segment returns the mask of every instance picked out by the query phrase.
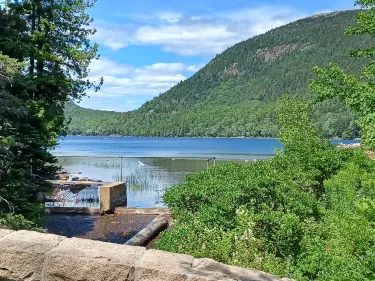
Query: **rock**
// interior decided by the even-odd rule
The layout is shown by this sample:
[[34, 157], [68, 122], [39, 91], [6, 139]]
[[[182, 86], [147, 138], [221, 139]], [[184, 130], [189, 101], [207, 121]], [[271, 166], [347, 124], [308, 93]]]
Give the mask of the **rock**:
[[13, 232], [15, 231], [4, 229], [0, 229], [0, 238], [1, 238], [12, 233]]
[[136, 264], [135, 271], [135, 280], [150, 281], [158, 280], [169, 281], [185, 281], [187, 278], [194, 258], [190, 256], [154, 250], [147, 250], [142, 257], [140, 261]]
[[13, 231], [0, 229], [0, 280], [19, 281], [65, 281], [94, 281], [98, 280], [113, 281], [170, 281], [174, 280], [201, 281], [294, 281], [287, 278], [280, 279], [270, 274], [255, 270], [226, 265], [210, 259], [195, 259], [190, 256], [154, 250], [147, 250], [141, 247], [121, 245], [90, 240], [73, 238], [67, 238], [55, 235], [28, 231]]
[[241, 268], [239, 267], [231, 266], [217, 262], [211, 259], [195, 259], [192, 266], [189, 276], [185, 281], [212, 281], [221, 280], [246, 281], [250, 280], [263, 281], [281, 281], [278, 277], [267, 273], [255, 270]]
[[57, 179], [66, 181], [67, 180], [69, 179], [69, 176], [67, 172], [62, 172], [58, 174], [57, 175]]
[[28, 231], [19, 231], [17, 232], [13, 232], [0, 239], [0, 280], [23, 280], [32, 281], [41, 280], [44, 255], [47, 252], [58, 245], [64, 238], [54, 235]]
[[82, 239], [71, 238], [73, 239], [66, 239], [57, 247], [46, 254], [43, 280], [54, 281], [66, 280], [73, 281], [79, 281], [83, 280], [87, 281], [110, 280], [134, 280], [134, 270], [135, 264], [141, 257], [146, 250], [140, 247], [135, 247]]

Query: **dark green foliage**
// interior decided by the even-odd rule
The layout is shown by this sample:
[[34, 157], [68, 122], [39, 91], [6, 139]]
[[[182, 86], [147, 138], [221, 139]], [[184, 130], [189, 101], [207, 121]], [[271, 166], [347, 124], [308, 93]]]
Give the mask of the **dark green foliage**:
[[[34, 204], [34, 197], [37, 191], [45, 190], [48, 186], [42, 179], [56, 170], [53, 166], [39, 165], [38, 170], [34, 169], [33, 161], [38, 160], [33, 157], [44, 152], [41, 147], [41, 139], [38, 134], [38, 130], [42, 125], [39, 119], [31, 116], [29, 110], [23, 105], [21, 101], [12, 95], [7, 91], [7, 87], [12, 84], [20, 73], [19, 71], [24, 65], [6, 56], [0, 55], [1, 72], [0, 93], [0, 225], [3, 227], [8, 225], [20, 226], [24, 223], [28, 228], [41, 222], [43, 210], [41, 204]], [[23, 213], [25, 218], [21, 215], [13, 218], [11, 213]], [[53, 158], [45, 158], [52, 162]]]
[[71, 98], [77, 99], [84, 95], [86, 89], [99, 86], [86, 79], [90, 61], [96, 58], [97, 45], [90, 42], [89, 37], [96, 31], [87, 27], [93, 21], [85, 12], [95, 1], [85, 0], [53, 1], [47, 0], [7, 0], [0, 7], [0, 80], [0, 224], [8, 224], [16, 229], [22, 227], [22, 217], [27, 228], [32, 224], [39, 225], [42, 219], [43, 206], [35, 202], [38, 193], [51, 187], [46, 180], [52, 177], [59, 167], [53, 164], [58, 162], [49, 151], [56, 143], [56, 138], [65, 133], [64, 104]]
[[[310, 98], [310, 94], [306, 93], [308, 81], [313, 78], [312, 68], [317, 65], [322, 65], [335, 61], [350, 73], [358, 74], [361, 68], [369, 61], [365, 58], [359, 59], [347, 58], [351, 50], [367, 48], [375, 43], [371, 36], [362, 35], [357, 38], [351, 38], [344, 35], [346, 26], [355, 24], [355, 10], [337, 13], [307, 18], [287, 25], [235, 45], [216, 57], [206, 66], [189, 79], [180, 83], [165, 93], [144, 104], [141, 108], [132, 112], [122, 113], [89, 110], [80, 108], [70, 103], [66, 106], [66, 116], [73, 118], [68, 128], [68, 134], [99, 135], [120, 134], [118, 135], [181, 136], [236, 137], [234, 136], [275, 137], [278, 131], [274, 110], [277, 99], [287, 93], [292, 97]], [[321, 129], [325, 137], [342, 137], [351, 138], [358, 137], [358, 130], [354, 124], [355, 115], [339, 101], [335, 100], [318, 106], [314, 109], [313, 116], [315, 125]]]
[[373, 280], [375, 273], [374, 261], [375, 255], [374, 203], [375, 197], [375, 164], [360, 150], [338, 150], [322, 138], [311, 122], [309, 104], [302, 102], [295, 102], [285, 99], [278, 103], [278, 122], [281, 129], [279, 137], [286, 149], [271, 160], [246, 165], [233, 163], [220, 165], [187, 177], [186, 182], [167, 191], [163, 199], [169, 206], [175, 221], [175, 227], [163, 233], [158, 245], [160, 249], [202, 257], [209, 257], [230, 264], [254, 268], [300, 280]]

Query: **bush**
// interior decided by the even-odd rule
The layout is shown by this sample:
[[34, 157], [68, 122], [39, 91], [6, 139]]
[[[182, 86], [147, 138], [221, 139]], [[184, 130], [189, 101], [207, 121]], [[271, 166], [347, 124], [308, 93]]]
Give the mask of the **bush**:
[[28, 220], [24, 217], [21, 215], [13, 214], [9, 214], [9, 213], [0, 216], [0, 228], [6, 229], [21, 230], [35, 230], [37, 229], [37, 225], [32, 221]]
[[285, 150], [269, 161], [263, 161], [248, 165], [232, 163], [220, 165], [187, 177], [186, 182], [167, 191], [163, 199], [170, 208], [175, 224], [174, 228], [163, 233], [157, 245], [161, 249], [179, 253], [184, 253], [199, 257], [209, 257], [225, 263], [267, 271], [277, 275], [290, 277], [299, 280], [373, 280], [375, 276], [375, 234], [374, 230], [375, 206], [375, 164], [359, 149], [338, 150], [327, 141], [323, 139], [311, 124], [308, 104], [300, 102], [292, 103], [288, 100], [282, 100], [279, 105], [280, 139], [284, 146]]

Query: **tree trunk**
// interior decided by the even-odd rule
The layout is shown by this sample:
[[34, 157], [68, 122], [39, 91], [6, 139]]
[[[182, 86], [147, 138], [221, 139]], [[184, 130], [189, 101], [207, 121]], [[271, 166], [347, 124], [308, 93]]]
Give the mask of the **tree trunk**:
[[[35, 31], [36, 25], [36, 14], [35, 3], [32, 3], [32, 13], [31, 18], [32, 22], [31, 23], [31, 33], [32, 35]], [[30, 55], [30, 66], [29, 71], [30, 75], [32, 75], [34, 74], [35, 64], [35, 54], [33, 49], [32, 52]]]
[[125, 245], [138, 246], [144, 246], [150, 241], [160, 232], [166, 228], [167, 228], [168, 224], [168, 220], [165, 216], [161, 215], [159, 215], [143, 229], [133, 237], [125, 243]]

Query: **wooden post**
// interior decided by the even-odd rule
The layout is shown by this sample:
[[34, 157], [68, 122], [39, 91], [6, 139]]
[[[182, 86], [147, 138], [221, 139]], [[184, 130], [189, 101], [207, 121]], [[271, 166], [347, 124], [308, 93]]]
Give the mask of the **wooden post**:
[[123, 181], [122, 166], [122, 161], [123, 157], [121, 155], [120, 158], [120, 181]]

